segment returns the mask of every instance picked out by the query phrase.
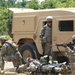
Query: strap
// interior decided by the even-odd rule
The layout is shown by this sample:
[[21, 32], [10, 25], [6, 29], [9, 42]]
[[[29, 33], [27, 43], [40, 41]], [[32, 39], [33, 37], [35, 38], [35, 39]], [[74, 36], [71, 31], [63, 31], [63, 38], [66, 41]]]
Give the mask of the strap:
[[8, 44], [12, 47], [13, 51], [14, 50], [16, 49], [8, 42], [4, 42]]

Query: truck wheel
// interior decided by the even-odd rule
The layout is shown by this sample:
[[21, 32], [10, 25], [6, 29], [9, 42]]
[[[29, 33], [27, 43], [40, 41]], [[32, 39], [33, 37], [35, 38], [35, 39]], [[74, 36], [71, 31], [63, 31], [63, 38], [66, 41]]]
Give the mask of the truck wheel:
[[[27, 58], [27, 57], [31, 57], [35, 59], [37, 55], [35, 48], [33, 44], [25, 44], [21, 46], [20, 51], [21, 54], [24, 60], [25, 62]], [[35, 51], [34, 52], [34, 50], [35, 50]]]

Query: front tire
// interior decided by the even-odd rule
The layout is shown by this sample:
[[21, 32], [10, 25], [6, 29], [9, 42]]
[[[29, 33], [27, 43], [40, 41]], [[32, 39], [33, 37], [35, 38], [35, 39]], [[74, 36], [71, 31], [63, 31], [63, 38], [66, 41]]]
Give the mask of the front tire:
[[20, 49], [20, 52], [25, 62], [26, 61], [27, 57], [31, 57], [35, 59], [36, 57], [37, 59], [37, 55], [36, 50], [34, 44], [23, 44]]

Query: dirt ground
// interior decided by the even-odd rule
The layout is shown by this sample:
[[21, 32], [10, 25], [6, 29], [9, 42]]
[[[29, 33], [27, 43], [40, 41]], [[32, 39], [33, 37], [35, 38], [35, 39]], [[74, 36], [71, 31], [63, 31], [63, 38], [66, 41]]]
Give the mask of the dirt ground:
[[17, 69], [13, 66], [12, 62], [5, 62], [4, 70], [2, 71], [1, 69], [1, 74], [0, 75], [28, 75], [28, 73], [17, 73], [14, 71]]
[[[14, 71], [17, 69], [13, 66], [12, 62], [5, 62], [4, 70], [2, 71], [1, 71], [0, 75], [31, 75], [27, 72], [23, 73], [25, 72], [22, 73], [18, 73]], [[64, 74], [62, 74], [62, 75], [66, 75]], [[67, 75], [68, 75], [68, 74], [67, 73]], [[70, 75], [70, 74], [69, 73], [69, 75]], [[61, 74], [60, 74], [60, 75], [61, 75]]]

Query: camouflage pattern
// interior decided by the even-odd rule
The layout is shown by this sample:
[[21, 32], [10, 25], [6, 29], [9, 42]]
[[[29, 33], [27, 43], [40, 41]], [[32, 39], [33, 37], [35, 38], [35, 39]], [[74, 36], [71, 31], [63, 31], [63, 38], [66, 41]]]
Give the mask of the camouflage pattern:
[[68, 46], [67, 48], [69, 56], [70, 65], [72, 73], [73, 74], [75, 74], [75, 48], [74, 46], [72, 51]]
[[17, 67], [22, 64], [22, 59], [21, 55], [17, 49], [16, 51], [16, 44], [14, 48], [9, 44], [5, 42], [2, 46], [1, 50], [1, 54], [3, 63], [2, 64], [4, 68], [4, 61], [12, 61], [15, 68], [16, 67]]
[[0, 68], [3, 69], [4, 68], [1, 55], [1, 50], [0, 52]]
[[41, 30], [40, 37], [41, 35], [41, 41], [47, 43], [51, 43], [52, 41], [52, 27], [50, 27], [46, 24]]
[[[41, 30], [40, 36], [42, 43], [46, 43], [44, 45], [45, 48], [44, 49], [44, 55], [46, 55], [51, 54], [51, 50], [52, 38], [52, 27], [50, 27], [46, 24]], [[49, 52], [50, 52], [50, 53], [49, 54]]]

